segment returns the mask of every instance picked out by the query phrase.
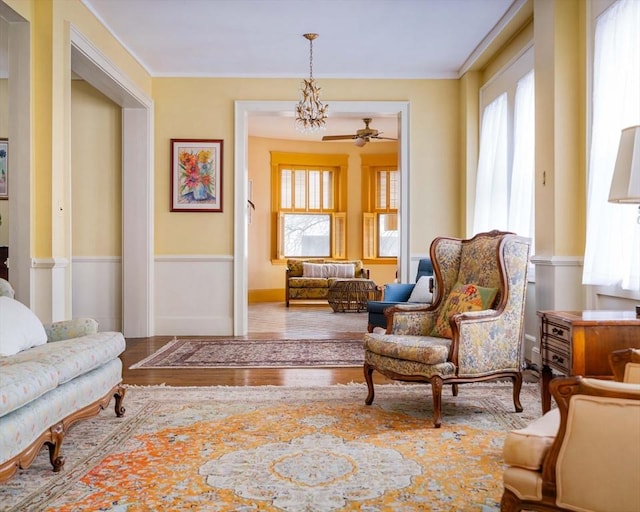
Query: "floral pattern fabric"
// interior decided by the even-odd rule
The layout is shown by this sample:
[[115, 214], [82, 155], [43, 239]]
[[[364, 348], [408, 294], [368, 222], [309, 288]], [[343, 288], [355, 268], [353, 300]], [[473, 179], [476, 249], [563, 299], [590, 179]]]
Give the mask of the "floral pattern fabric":
[[0, 417], [5, 415], [34, 400], [58, 386], [58, 375], [54, 368], [49, 365], [36, 361], [28, 361], [7, 366], [3, 366], [0, 372]]
[[15, 293], [14, 290], [9, 282], [4, 279], [0, 278], [0, 296], [5, 296], [10, 298], [14, 298]]
[[48, 392], [41, 397], [0, 418], [0, 463], [4, 462], [17, 455], [29, 446], [43, 433], [74, 412], [96, 401], [102, 397], [122, 380], [122, 362], [117, 358], [96, 369]]
[[49, 342], [63, 340], [80, 337], [90, 334], [94, 334], [98, 332], [98, 325], [97, 321], [91, 318], [77, 318], [77, 319], [54, 322], [53, 324], [45, 325], [45, 331]]
[[488, 309], [492, 304], [496, 296], [497, 288], [488, 288], [475, 285], [471, 283], [467, 284], [457, 283], [452, 290], [440, 310], [439, 316], [433, 329], [431, 335], [450, 339], [453, 335], [450, 324], [450, 320], [452, 316], [458, 313]]
[[405, 360], [415, 361], [426, 364], [433, 365], [446, 362], [451, 344], [451, 340], [434, 337], [390, 335], [373, 333], [367, 333], [364, 338], [364, 346], [366, 350], [388, 357]]
[[[414, 309], [403, 307], [394, 313], [390, 332], [385, 339], [385, 344], [370, 342], [364, 358], [376, 368], [391, 370], [401, 375], [420, 375], [428, 378], [434, 375], [468, 377], [472, 378], [504, 371], [521, 371], [522, 363], [521, 347], [529, 250], [529, 240], [511, 235], [493, 236], [487, 234], [463, 241], [446, 238], [437, 239], [432, 247], [434, 268], [441, 278], [438, 284], [438, 296], [431, 307]], [[410, 350], [405, 347], [407, 336], [423, 336], [426, 343], [449, 294], [458, 281], [498, 289], [494, 309], [472, 312], [453, 316], [459, 335], [454, 347], [457, 351], [458, 368], [450, 362], [441, 368], [441, 363], [430, 365], [418, 362], [410, 356]], [[393, 353], [409, 356], [404, 360], [393, 357]], [[500, 255], [504, 262], [503, 268], [495, 263]], [[398, 343], [396, 349], [390, 349], [387, 344]], [[503, 281], [509, 285], [503, 289]]]
[[3, 367], [19, 363], [35, 361], [43, 363], [54, 368], [58, 375], [59, 385], [67, 382], [117, 357], [125, 350], [125, 341], [123, 335], [118, 332], [102, 332], [94, 334], [46, 344], [21, 352], [13, 356], [0, 359], [0, 371], [4, 371]]

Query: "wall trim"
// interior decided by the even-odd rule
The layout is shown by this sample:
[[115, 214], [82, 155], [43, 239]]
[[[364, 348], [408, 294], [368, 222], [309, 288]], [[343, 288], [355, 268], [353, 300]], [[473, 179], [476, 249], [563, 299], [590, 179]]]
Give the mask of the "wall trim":
[[31, 267], [35, 269], [43, 269], [66, 268], [69, 266], [69, 259], [65, 258], [56, 257], [52, 258], [33, 258], [31, 261]]
[[155, 255], [154, 260], [160, 262], [230, 262], [234, 260], [233, 255]]
[[560, 267], [561, 266], [583, 266], [584, 260], [583, 256], [541, 256], [535, 255], [530, 258], [531, 263], [535, 265], [544, 266]]

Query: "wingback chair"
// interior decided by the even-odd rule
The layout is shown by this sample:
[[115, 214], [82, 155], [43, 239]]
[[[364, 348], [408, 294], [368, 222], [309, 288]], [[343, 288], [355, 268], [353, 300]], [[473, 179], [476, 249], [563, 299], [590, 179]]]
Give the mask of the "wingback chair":
[[444, 237], [435, 238], [429, 250], [436, 281], [436, 295], [431, 305], [399, 305], [387, 309], [386, 314], [391, 316], [386, 333], [366, 333], [364, 337], [365, 356], [364, 373], [369, 393], [364, 403], [370, 405], [374, 398], [373, 372], [377, 371], [391, 379], [431, 383], [434, 427], [441, 426], [441, 397], [443, 384], [451, 384], [455, 396], [458, 391], [458, 384], [498, 379], [510, 379], [513, 383], [513, 399], [516, 412], [521, 412], [520, 393], [522, 382], [523, 359], [522, 354], [523, 323], [530, 241], [511, 233], [493, 231], [479, 234], [468, 240]]

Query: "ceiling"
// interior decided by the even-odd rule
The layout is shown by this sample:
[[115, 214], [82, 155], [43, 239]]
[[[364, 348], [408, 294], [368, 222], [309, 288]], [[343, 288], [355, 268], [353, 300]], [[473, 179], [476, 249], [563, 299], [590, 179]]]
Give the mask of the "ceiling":
[[[481, 47], [490, 43], [491, 37], [524, 0], [81, 0], [152, 76], [278, 78], [303, 78], [309, 75], [309, 42], [301, 35], [311, 31], [319, 34], [313, 45], [313, 74], [322, 87], [322, 78], [406, 79], [459, 78]], [[285, 116], [262, 117], [249, 120], [250, 135], [291, 139], [300, 138], [293, 128], [292, 119]], [[360, 115], [355, 118], [333, 117], [325, 134], [352, 133], [364, 126]], [[374, 118], [370, 126], [383, 132], [385, 136], [396, 137], [396, 118], [381, 117], [372, 112], [366, 115]], [[292, 102], [297, 101], [297, 91], [292, 90]]]

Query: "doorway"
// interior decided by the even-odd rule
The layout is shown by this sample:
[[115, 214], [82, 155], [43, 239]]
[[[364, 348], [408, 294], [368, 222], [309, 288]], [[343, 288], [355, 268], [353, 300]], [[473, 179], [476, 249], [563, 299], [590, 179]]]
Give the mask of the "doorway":
[[[236, 101], [235, 106], [235, 135], [234, 256], [234, 335], [239, 336], [248, 334], [248, 293], [247, 270], [248, 238], [248, 135], [251, 118], [255, 116], [274, 116], [279, 117], [291, 115], [291, 106], [296, 102], [264, 101]], [[410, 171], [409, 166], [409, 102], [364, 101], [360, 102], [331, 102], [332, 116], [362, 117], [371, 117], [377, 115], [397, 115], [399, 129], [398, 146], [400, 177], [401, 175], [400, 210], [399, 278], [407, 281], [409, 274], [409, 198], [408, 187]]]

